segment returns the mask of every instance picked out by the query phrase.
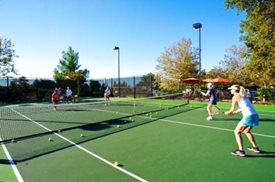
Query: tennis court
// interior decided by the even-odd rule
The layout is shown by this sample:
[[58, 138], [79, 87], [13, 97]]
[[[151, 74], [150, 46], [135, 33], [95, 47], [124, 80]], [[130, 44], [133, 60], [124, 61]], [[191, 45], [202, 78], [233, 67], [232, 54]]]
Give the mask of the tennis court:
[[[0, 152], [0, 175], [0, 181], [229, 181], [274, 181], [275, 177], [274, 169], [275, 161], [275, 106], [255, 105], [260, 115], [260, 126], [253, 128], [256, 140], [262, 152], [258, 154], [246, 150], [247, 157], [237, 157], [230, 154], [231, 151], [236, 149], [236, 145], [233, 130], [242, 115], [227, 116], [216, 114], [213, 121], [206, 121], [205, 102], [188, 102], [177, 95], [172, 99], [162, 99], [134, 101], [115, 101], [106, 106], [103, 102], [84, 103], [58, 106], [57, 111], [53, 111], [51, 105], [44, 105], [9, 107], [1, 108], [1, 136], [2, 146]], [[220, 103], [220, 108], [227, 109], [231, 106], [227, 103]], [[249, 146], [248, 142], [244, 135], [245, 147]], [[13, 161], [14, 165], [9, 164]]]

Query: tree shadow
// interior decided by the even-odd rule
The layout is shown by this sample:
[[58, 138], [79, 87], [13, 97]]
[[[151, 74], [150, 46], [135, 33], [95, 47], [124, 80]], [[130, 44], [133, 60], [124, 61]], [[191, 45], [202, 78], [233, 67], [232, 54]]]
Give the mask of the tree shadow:
[[[80, 144], [110, 135], [137, 127], [143, 125], [147, 124], [178, 114], [185, 112], [189, 112], [198, 108], [182, 107], [176, 106], [178, 107], [172, 107], [164, 109], [163, 108], [152, 111], [142, 112], [138, 114], [130, 114], [126, 116], [121, 117], [98, 122], [94, 123], [85, 124], [81, 124], [78, 126], [71, 127], [58, 130], [54, 130], [49, 132], [41, 133], [34, 135], [20, 137], [16, 139], [17, 143], [10, 143], [10, 140], [5, 142], [9, 145], [10, 144], [11, 148], [10, 152], [13, 157], [14, 163], [22, 162], [38, 157], [58, 151], [68, 148], [73, 147], [74, 145], [65, 141], [57, 141], [60, 143], [51, 143], [55, 145], [48, 145], [43, 144], [37, 149], [33, 151], [27, 150], [26, 146], [22, 147], [24, 145], [25, 145], [23, 141], [27, 139], [31, 139], [35, 137], [38, 137], [46, 135], [50, 135], [54, 133], [60, 133], [67, 131], [72, 131], [76, 129], [84, 130], [89, 131], [94, 131], [82, 137], [77, 136], [71, 140], [76, 144]], [[132, 121], [128, 118], [134, 117], [139, 119], [139, 121]], [[153, 112], [157, 114], [152, 117]], [[26, 151], [20, 149], [25, 147]]]

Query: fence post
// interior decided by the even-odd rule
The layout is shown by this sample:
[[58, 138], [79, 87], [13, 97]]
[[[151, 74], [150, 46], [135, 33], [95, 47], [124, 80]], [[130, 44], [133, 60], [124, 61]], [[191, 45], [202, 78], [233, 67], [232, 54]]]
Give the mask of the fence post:
[[134, 94], [134, 98], [136, 98], [136, 89], [135, 76], [133, 76], [133, 86]]
[[153, 76], [151, 74], [150, 81], [150, 87], [151, 93], [150, 93], [152, 97], [153, 95]]

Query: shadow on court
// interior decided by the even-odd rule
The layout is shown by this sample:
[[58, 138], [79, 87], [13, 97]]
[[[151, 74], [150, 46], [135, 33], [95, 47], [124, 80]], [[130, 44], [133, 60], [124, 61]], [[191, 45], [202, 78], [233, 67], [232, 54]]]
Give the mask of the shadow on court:
[[[160, 109], [153, 111], [148, 112], [144, 112], [137, 114], [129, 115], [114, 119], [99, 122], [95, 123], [86, 124], [54, 131], [45, 133], [41, 133], [33, 136], [27, 136], [23, 138], [18, 138], [17, 143], [7, 143], [7, 147], [15, 163], [18, 163], [55, 152], [68, 148], [73, 147], [73, 145], [65, 141], [66, 140], [59, 139], [53, 142], [45, 142], [45, 135], [50, 137], [54, 133], [58, 133], [62, 135], [62, 133], [67, 131], [70, 132], [78, 129], [79, 130], [94, 131], [88, 133], [83, 137], [79, 137], [79, 134], [73, 138], [73, 137], [69, 139], [77, 144], [79, 144], [94, 140], [103, 137], [134, 128], [143, 125], [147, 124], [172, 116], [197, 109], [198, 108], [182, 107], [177, 107], [179, 106], [166, 109]], [[44, 136], [44, 139], [40, 140], [37, 138]], [[135, 121], [130, 120], [129, 118], [135, 118]], [[28, 139], [36, 138], [36, 141]], [[159, 113], [155, 115], [151, 114], [154, 112], [154, 113]], [[2, 162], [6, 162], [6, 161], [2, 159]], [[29, 146], [31, 145], [36, 147]]]
[[258, 154], [252, 155], [247, 155], [244, 157], [251, 158], [274, 158], [275, 160], [275, 151], [273, 152], [266, 151], [262, 151]]

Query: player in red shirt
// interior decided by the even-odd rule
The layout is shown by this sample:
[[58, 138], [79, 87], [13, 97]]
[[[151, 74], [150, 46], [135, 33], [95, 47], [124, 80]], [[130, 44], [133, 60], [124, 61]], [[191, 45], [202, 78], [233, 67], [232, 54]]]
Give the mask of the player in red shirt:
[[57, 110], [56, 106], [58, 103], [60, 99], [59, 92], [58, 94], [58, 89], [55, 89], [52, 95], [52, 101], [54, 108], [52, 109], [56, 111]]

